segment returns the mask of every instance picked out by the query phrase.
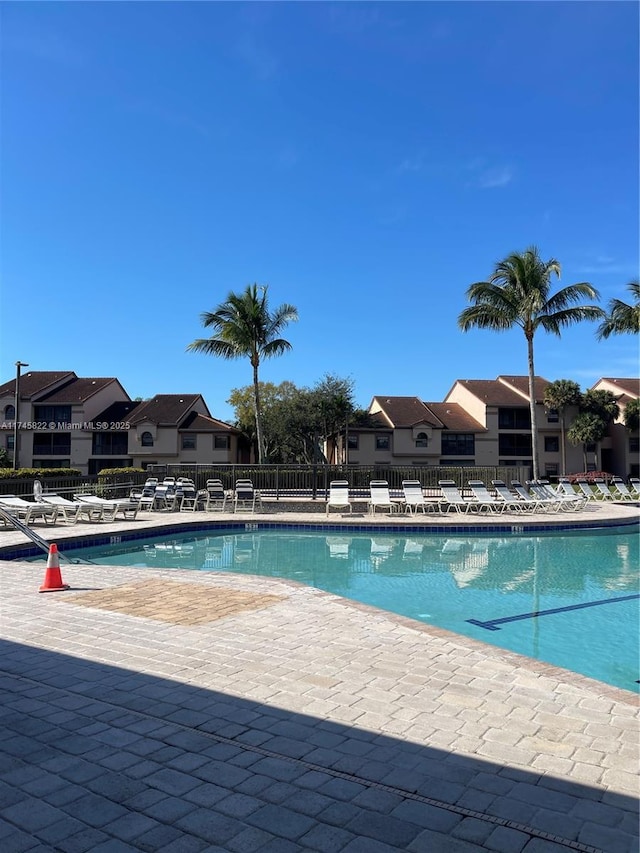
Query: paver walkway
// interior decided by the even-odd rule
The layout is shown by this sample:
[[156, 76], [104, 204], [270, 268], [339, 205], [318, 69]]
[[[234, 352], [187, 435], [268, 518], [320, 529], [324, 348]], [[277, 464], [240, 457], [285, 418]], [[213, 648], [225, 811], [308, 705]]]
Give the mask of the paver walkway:
[[434, 628], [281, 580], [228, 574], [62, 564], [67, 591], [38, 595], [44, 566], [4, 561], [0, 591], [0, 851], [17, 851], [176, 851], [275, 851], [462, 853], [489, 850], [505, 853], [558, 853], [570, 850], [634, 853], [638, 852], [638, 697]]

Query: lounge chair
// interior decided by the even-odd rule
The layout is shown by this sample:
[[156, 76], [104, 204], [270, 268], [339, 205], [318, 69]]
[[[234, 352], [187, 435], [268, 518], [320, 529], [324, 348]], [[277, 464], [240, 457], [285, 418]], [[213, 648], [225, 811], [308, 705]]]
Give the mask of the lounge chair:
[[74, 494], [74, 499], [97, 508], [102, 507], [102, 514], [100, 520], [109, 521], [115, 521], [118, 514], [122, 514], [123, 518], [128, 519], [135, 519], [138, 511], [138, 504], [129, 500], [125, 501], [109, 500], [103, 499], [94, 495], [84, 494]]
[[478, 503], [477, 509], [478, 513], [484, 510], [488, 512], [501, 513], [505, 510], [505, 504], [503, 500], [491, 495], [483, 481], [477, 480], [470, 480], [467, 484], [471, 490], [474, 497]]
[[629, 480], [629, 488], [630, 492], [634, 495], [635, 499], [640, 499], [640, 478], [631, 477]]
[[377, 509], [387, 509], [391, 515], [399, 506], [399, 502], [391, 500], [388, 482], [385, 480], [375, 480], [370, 482], [369, 487], [370, 491], [370, 495], [368, 503], [368, 507], [370, 514], [374, 515]]
[[502, 500], [506, 511], [521, 513], [533, 512], [536, 506], [536, 501], [530, 498], [525, 498], [519, 495], [514, 494], [502, 480], [492, 480], [492, 484], [498, 498]]
[[582, 509], [586, 506], [586, 498], [582, 495], [572, 491], [568, 492], [559, 489], [555, 490], [547, 481], [532, 481], [530, 487], [534, 494], [539, 497], [559, 501], [559, 509], [565, 511], [578, 511]]
[[622, 479], [618, 477], [613, 477], [611, 482], [616, 491], [618, 500], [629, 501], [634, 501], [638, 500], [629, 489]]
[[222, 480], [218, 479], [209, 479], [206, 483], [206, 489], [199, 491], [199, 497], [204, 500], [204, 507], [205, 511], [217, 510], [224, 511], [226, 507], [227, 497], [227, 493], [224, 488]]
[[256, 508], [261, 509], [261, 500], [259, 492], [255, 488], [251, 480], [244, 479], [236, 481], [233, 498], [234, 504], [234, 512], [238, 512], [238, 510], [247, 509], [253, 513]]
[[91, 507], [78, 501], [72, 501], [55, 494], [42, 494], [37, 503], [54, 506], [58, 508], [58, 516], [62, 518], [66, 523], [73, 524], [77, 523], [83, 515], [87, 521], [99, 520], [94, 517], [98, 512]]
[[609, 487], [604, 479], [600, 478], [595, 478], [593, 482], [597, 493], [600, 495], [602, 500], [606, 500], [615, 501], [615, 496]]
[[58, 509], [54, 506], [27, 501], [22, 498], [13, 496], [0, 496], [0, 506], [25, 524], [29, 525], [33, 521], [41, 520], [48, 524], [55, 524], [58, 516]]
[[558, 500], [543, 496], [533, 494], [527, 491], [520, 481], [516, 480], [511, 480], [511, 487], [516, 494], [525, 501], [534, 503], [533, 512], [545, 511], [558, 512], [560, 508], [560, 504]]
[[350, 514], [352, 511], [352, 504], [349, 495], [349, 483], [345, 480], [330, 481], [329, 488], [329, 494], [326, 503], [326, 515], [328, 516], [332, 508], [342, 510], [347, 510]]
[[459, 513], [468, 513], [472, 502], [464, 497], [453, 480], [440, 480], [439, 485], [442, 495], [439, 501], [439, 505], [445, 508], [445, 512], [453, 510]]
[[600, 500], [597, 493], [595, 492], [590, 483], [585, 480], [577, 480], [576, 483], [580, 491], [588, 501], [593, 502]]
[[171, 503], [169, 508], [174, 510], [195, 512], [199, 507], [201, 500], [201, 493], [197, 492], [194, 481], [184, 478], [177, 483], [175, 493], [170, 497]]
[[425, 498], [422, 486], [419, 480], [403, 480], [402, 485], [405, 511], [411, 514], [421, 509], [424, 515], [428, 511], [437, 511], [438, 507], [437, 503], [433, 501], [429, 501]]

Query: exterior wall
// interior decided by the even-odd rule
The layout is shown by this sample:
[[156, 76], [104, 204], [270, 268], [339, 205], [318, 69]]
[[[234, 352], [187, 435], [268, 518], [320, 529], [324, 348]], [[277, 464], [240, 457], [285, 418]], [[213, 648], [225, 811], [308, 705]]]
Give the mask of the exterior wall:
[[[611, 471], [607, 472], [625, 478], [632, 476], [640, 476], [640, 452], [638, 448], [640, 439], [638, 430], [629, 431], [624, 423], [624, 405], [621, 404], [619, 416], [614, 423], [609, 426], [609, 435], [601, 444], [602, 449], [611, 449]], [[601, 379], [593, 386], [593, 390], [608, 390], [618, 396], [622, 393], [619, 384], [609, 382], [605, 379]]]
[[487, 412], [487, 407], [485, 403], [473, 394], [460, 382], [456, 382], [446, 398], [444, 402], [454, 402], [459, 404], [470, 415], [481, 424], [490, 429], [490, 425], [486, 422]]

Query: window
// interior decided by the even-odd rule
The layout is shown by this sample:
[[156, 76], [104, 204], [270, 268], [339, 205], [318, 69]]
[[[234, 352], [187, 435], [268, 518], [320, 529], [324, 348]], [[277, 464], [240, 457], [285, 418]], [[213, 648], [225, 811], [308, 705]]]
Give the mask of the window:
[[[115, 456], [127, 455], [128, 450], [128, 432], [94, 432], [92, 435], [92, 455], [98, 456], [102, 455]], [[110, 467], [122, 467], [120, 466], [110, 465]]]
[[230, 436], [226, 435], [214, 435], [214, 449], [230, 449]]
[[154, 442], [153, 437], [151, 432], [146, 431], [141, 434], [141, 443], [142, 447], [154, 447]]
[[475, 455], [475, 434], [463, 434], [442, 432], [441, 451], [443, 455], [450, 456], [471, 456]]
[[640, 451], [640, 436], [630, 436], [629, 441], [629, 451], [632, 453], [636, 453]]
[[549, 479], [557, 477], [559, 472], [558, 464], [552, 463], [545, 463], [545, 478]]
[[544, 446], [545, 452], [551, 453], [555, 453], [559, 452], [559, 436], [544, 436]]
[[5, 407], [4, 414], [4, 419], [7, 421], [14, 421], [15, 417], [15, 407], [10, 404]]
[[132, 467], [133, 463], [131, 458], [124, 458], [120, 459], [101, 460], [91, 459], [88, 460], [88, 471], [89, 475], [95, 475], [105, 468], [121, 468]]
[[348, 436], [347, 443], [348, 449], [358, 450], [359, 446], [359, 435], [349, 434]]
[[417, 435], [415, 443], [416, 448], [426, 448], [428, 444], [428, 438], [426, 433], [422, 432]]
[[34, 420], [38, 421], [71, 423], [71, 405], [36, 405], [34, 408]]
[[547, 423], [558, 423], [559, 419], [559, 413], [557, 409], [548, 409], [547, 416]]
[[69, 456], [71, 448], [71, 433], [67, 432], [52, 432], [50, 433], [35, 433], [33, 440], [33, 455], [59, 455]]
[[39, 459], [33, 458], [33, 468], [70, 468], [70, 458], [63, 458]]
[[7, 450], [11, 450], [11, 452], [14, 448], [14, 441], [15, 437], [12, 433], [11, 435], [7, 435], [6, 440], [6, 446]]
[[499, 452], [500, 456], [531, 456], [532, 452], [532, 442], [530, 434], [515, 434], [505, 433], [499, 435]]
[[181, 435], [181, 444], [183, 450], [196, 450], [196, 434], [192, 433], [187, 433]]
[[498, 411], [498, 427], [501, 429], [531, 429], [530, 412], [528, 408], [500, 408]]
[[375, 444], [376, 450], [390, 450], [390, 436], [386, 435], [376, 435], [375, 440]]

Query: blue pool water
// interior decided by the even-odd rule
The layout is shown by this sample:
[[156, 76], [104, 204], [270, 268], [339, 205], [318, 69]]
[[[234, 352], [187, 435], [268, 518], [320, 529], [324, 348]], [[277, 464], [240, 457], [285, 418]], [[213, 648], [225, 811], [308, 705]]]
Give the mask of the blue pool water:
[[69, 552], [69, 556], [103, 564], [229, 572], [286, 578], [396, 613], [581, 673], [626, 690], [639, 691], [640, 603], [639, 538], [637, 532], [551, 533], [542, 535], [468, 536], [395, 535], [390, 533], [315, 532], [271, 529], [247, 532], [183, 533], [167, 539], [154, 538]]

